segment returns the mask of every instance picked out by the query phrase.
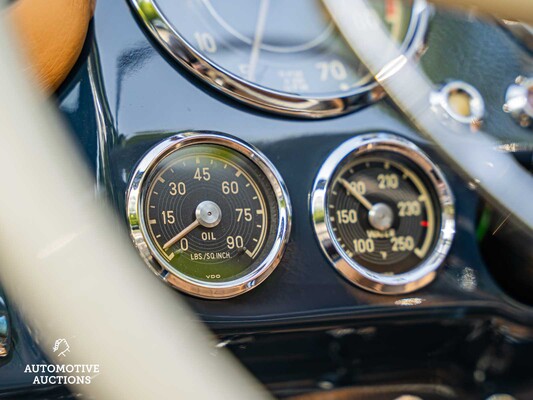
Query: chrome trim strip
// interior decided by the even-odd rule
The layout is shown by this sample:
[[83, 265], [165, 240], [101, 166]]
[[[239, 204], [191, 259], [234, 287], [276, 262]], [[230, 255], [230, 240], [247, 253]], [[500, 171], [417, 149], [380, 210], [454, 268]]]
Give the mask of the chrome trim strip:
[[104, 89], [99, 58], [99, 51], [97, 45], [94, 44], [89, 55], [87, 66], [89, 82], [94, 104], [97, 127], [96, 144], [97, 142], [96, 177], [96, 193], [99, 195], [106, 192], [109, 198], [114, 198], [113, 193], [114, 191], [110, 175], [111, 175], [109, 157], [109, 147], [113, 144], [108, 142], [113, 138], [109, 131], [109, 126], [113, 127], [112, 119]]
[[[294, 95], [279, 91], [268, 89], [252, 83], [221, 68], [190, 46], [187, 42], [164, 16], [157, 6], [157, 0], [130, 0], [134, 8], [145, 26], [164, 49], [177, 61], [195, 75], [226, 94], [249, 105], [271, 112], [292, 116], [306, 118], [323, 118], [336, 116], [350, 112], [381, 99], [384, 95], [382, 90], [375, 81], [353, 89], [340, 97], [307, 97], [300, 95]], [[415, 58], [421, 53], [425, 45], [425, 40], [431, 9], [424, 0], [414, 0], [413, 7], [413, 12], [408, 31], [402, 47], [408, 57]]]
[[[316, 177], [312, 191], [310, 207], [316, 236], [323, 251], [336, 270], [348, 280], [362, 288], [376, 293], [393, 295], [412, 292], [432, 282], [436, 276], [436, 272], [448, 253], [455, 233], [454, 200], [451, 190], [444, 176], [437, 166], [414, 144], [398, 136], [384, 133], [376, 133], [358, 136], [346, 141], [331, 153], [322, 166]], [[359, 156], [381, 150], [398, 153], [410, 159], [425, 173], [432, 183], [438, 196], [441, 209], [441, 223], [440, 232], [433, 252], [421, 264], [411, 271], [393, 276], [379, 274], [369, 270], [345, 255], [331, 233], [332, 228], [328, 218], [327, 195], [331, 180], [341, 162], [348, 158], [355, 158]]]
[[[142, 158], [132, 175], [126, 198], [127, 216], [130, 227], [130, 233], [134, 244], [149, 267], [155, 273], [168, 284], [184, 292], [194, 296], [210, 299], [226, 299], [242, 294], [256, 287], [270, 275], [280, 262], [290, 235], [292, 212], [288, 192], [280, 175], [272, 163], [259, 151], [250, 145], [236, 138], [213, 132], [185, 132], [173, 136], [157, 144]], [[197, 144], [216, 144], [229, 148], [242, 154], [251, 162], [256, 164], [266, 176], [276, 196], [279, 216], [277, 225], [276, 238], [272, 248], [266, 257], [256, 269], [245, 276], [232, 281], [213, 283], [197, 280], [176, 272], [156, 250], [147, 233], [143, 213], [144, 184], [145, 180], [156, 165], [171, 153], [187, 146], [192, 146]]]

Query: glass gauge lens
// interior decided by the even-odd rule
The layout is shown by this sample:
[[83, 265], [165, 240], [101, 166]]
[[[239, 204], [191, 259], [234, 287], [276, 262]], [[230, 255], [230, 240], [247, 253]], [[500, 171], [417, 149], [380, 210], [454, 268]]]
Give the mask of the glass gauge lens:
[[[189, 45], [219, 68], [251, 83], [273, 90], [295, 94], [321, 95], [348, 91], [369, 81], [367, 73], [340, 34], [320, 0], [294, 0], [288, 1], [264, 0], [154, 0], [155, 4], [170, 23]], [[397, 42], [402, 43], [407, 35], [412, 13], [412, 2], [399, 0], [374, 0], [369, 2]], [[361, 34], [364, 40], [364, 30]]]
[[[150, 253], [164, 270], [171, 274], [170, 283], [188, 292], [206, 297], [228, 297], [249, 289], [265, 278], [278, 261], [288, 233], [287, 221], [289, 214], [286, 196], [281, 182], [271, 170], [265, 170], [267, 164], [253, 162], [249, 156], [231, 147], [224, 145], [226, 141], [232, 145], [252, 151], [255, 160], [260, 154], [232, 139], [220, 138], [213, 143], [195, 143], [175, 149], [175, 141], [168, 142], [171, 149], [160, 161], [154, 163], [146, 174], [141, 192], [140, 208], [143, 234]], [[184, 141], [193, 140], [200, 136], [184, 137]], [[267, 273], [260, 280], [258, 275]], [[201, 293], [197, 292], [202, 288], [207, 289]], [[207, 134], [208, 141], [213, 138]]]
[[454, 220], [453, 197], [442, 173], [418, 147], [402, 138], [388, 134], [369, 134], [350, 139], [335, 150], [325, 162], [316, 179], [312, 197], [312, 210], [316, 233], [322, 247], [329, 259], [340, 272], [355, 284], [378, 293], [405, 293], [423, 286], [431, 281], [449, 249], [454, 232]]
[[438, 233], [436, 227], [440, 226], [440, 213], [437, 196], [428, 179], [411, 161], [403, 157], [385, 152], [376, 152], [371, 155], [360, 157], [348, 163], [336, 174], [328, 194], [328, 214], [334, 237], [349, 258], [372, 271], [383, 274], [394, 275], [404, 273], [413, 269], [430, 254], [434, 248]]
[[[138, 13], [141, 20], [159, 43], [171, 56], [191, 72], [222, 92], [242, 102], [272, 112], [307, 118], [330, 117], [346, 113], [380, 98], [381, 92], [368, 93], [377, 86], [342, 36], [321, 0], [130, 0]], [[427, 25], [429, 10], [425, 0], [373, 0], [368, 3], [391, 36], [408, 57], [421, 49]], [[364, 24], [360, 27], [360, 39], [365, 40], [366, 31]]]

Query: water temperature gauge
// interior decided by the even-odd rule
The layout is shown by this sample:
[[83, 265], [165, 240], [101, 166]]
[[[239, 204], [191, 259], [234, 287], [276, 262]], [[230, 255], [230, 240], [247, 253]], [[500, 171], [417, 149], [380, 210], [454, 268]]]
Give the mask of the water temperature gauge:
[[344, 143], [331, 154], [318, 174], [313, 191], [312, 209], [316, 232], [322, 248], [336, 268], [352, 282], [369, 290], [381, 293], [403, 293], [417, 289], [431, 281], [448, 250], [454, 233], [454, 211], [452, 195], [444, 177], [435, 165], [413, 144], [396, 136], [385, 134], [359, 136]]
[[170, 138], [155, 146], [142, 160], [133, 175], [128, 194], [128, 217], [134, 242], [153, 270], [168, 283], [187, 293], [206, 298], [229, 298], [248, 291], [266, 279], [279, 262], [289, 235], [291, 214], [288, 196], [281, 178], [269, 161], [254, 148], [234, 138], [214, 133], [184, 133]]

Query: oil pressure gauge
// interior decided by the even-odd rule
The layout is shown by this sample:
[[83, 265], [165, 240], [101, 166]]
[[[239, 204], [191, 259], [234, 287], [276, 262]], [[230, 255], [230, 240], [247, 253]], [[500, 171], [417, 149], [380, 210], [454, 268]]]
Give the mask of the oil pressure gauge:
[[352, 282], [370, 291], [387, 294], [406, 293], [417, 289], [431, 282], [448, 251], [454, 234], [454, 213], [453, 196], [443, 175], [422, 151], [412, 143], [397, 136], [386, 134], [370, 134], [354, 138], [344, 143], [331, 154], [319, 172], [314, 185], [311, 204], [315, 230], [322, 248], [337, 270]]
[[133, 174], [128, 194], [128, 216], [133, 240], [150, 267], [166, 282], [187, 293], [206, 298], [228, 298], [246, 292], [265, 280], [279, 262], [289, 236], [291, 211], [288, 195], [281, 178], [271, 163], [257, 150], [235, 138], [214, 133], [184, 133], [172, 137], [155, 146], [141, 161]]

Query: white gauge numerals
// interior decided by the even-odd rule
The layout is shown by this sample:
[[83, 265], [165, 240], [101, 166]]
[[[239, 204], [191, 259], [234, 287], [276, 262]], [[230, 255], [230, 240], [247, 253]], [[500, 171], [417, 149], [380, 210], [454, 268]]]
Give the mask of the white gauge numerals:
[[338, 224], [354, 224], [358, 222], [357, 211], [354, 209], [343, 209], [341, 210], [337, 210], [336, 212]]
[[375, 249], [375, 244], [373, 239], [356, 239], [353, 241], [354, 251], [359, 254], [369, 253], [373, 253]]
[[237, 214], [237, 222], [239, 222], [242, 220], [247, 222], [251, 222], [253, 219], [252, 212], [251, 208], [236, 208], [235, 210]]
[[397, 204], [398, 210], [398, 216], [403, 217], [420, 216], [422, 208], [420, 202], [416, 200], [412, 201], [399, 201]]
[[315, 64], [316, 68], [320, 71], [320, 81], [326, 81], [330, 79], [341, 81], [347, 78], [348, 74], [345, 65], [341, 61], [337, 60], [333, 60], [329, 61], [321, 62]]
[[378, 184], [379, 189], [397, 189], [399, 185], [399, 178], [397, 174], [378, 174], [377, 179], [379, 183]]
[[184, 182], [170, 182], [168, 186], [169, 186], [169, 194], [172, 196], [180, 195], [182, 196], [186, 194], [186, 186]]
[[411, 236], [397, 236], [399, 237], [394, 237], [390, 239], [390, 240], [392, 244], [392, 251], [395, 252], [410, 251], [414, 250], [415, 246], [414, 238]]
[[195, 32], [194, 37], [197, 43], [199, 49], [208, 53], [215, 53], [217, 50], [217, 45], [215, 39], [210, 33], [204, 32]]
[[223, 181], [221, 185], [222, 193], [227, 195], [228, 194], [233, 194], [235, 195], [239, 193], [239, 183], [235, 181]]

